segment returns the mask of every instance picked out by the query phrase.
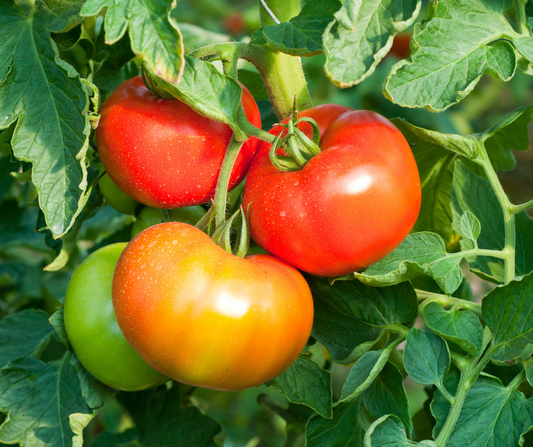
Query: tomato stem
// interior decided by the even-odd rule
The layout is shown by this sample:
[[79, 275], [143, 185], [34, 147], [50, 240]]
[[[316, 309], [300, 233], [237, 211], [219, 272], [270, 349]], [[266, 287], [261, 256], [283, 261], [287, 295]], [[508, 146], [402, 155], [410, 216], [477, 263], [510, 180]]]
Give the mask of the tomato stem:
[[223, 160], [218, 179], [216, 189], [214, 200], [215, 214], [215, 221], [217, 227], [221, 226], [225, 221], [228, 188], [231, 174], [236, 159], [245, 141], [238, 141], [232, 133], [232, 136]]

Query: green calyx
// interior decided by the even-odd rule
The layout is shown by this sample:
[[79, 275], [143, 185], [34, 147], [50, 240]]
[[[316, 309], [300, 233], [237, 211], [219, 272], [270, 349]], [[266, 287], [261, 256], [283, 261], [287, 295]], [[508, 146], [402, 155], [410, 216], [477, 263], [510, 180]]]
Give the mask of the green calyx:
[[[242, 258], [246, 256], [249, 246], [249, 240], [250, 240], [248, 223], [246, 218], [246, 214], [241, 206], [233, 215], [214, 231], [211, 237], [215, 243], [231, 254], [233, 254]], [[233, 234], [234, 226], [237, 233], [236, 238], [233, 237]], [[235, 240], [235, 243], [231, 243]]]
[[[278, 124], [285, 128], [276, 138], [269, 151], [269, 156], [272, 163], [278, 170], [285, 172], [299, 170], [314, 156], [321, 152], [319, 147], [320, 137], [319, 125], [313, 119], [306, 117], [297, 119], [297, 113], [294, 113], [289, 117], [288, 124]], [[311, 124], [313, 128], [313, 133], [311, 139], [297, 127], [302, 122], [307, 122]], [[285, 155], [278, 154], [278, 149], [282, 149]]]

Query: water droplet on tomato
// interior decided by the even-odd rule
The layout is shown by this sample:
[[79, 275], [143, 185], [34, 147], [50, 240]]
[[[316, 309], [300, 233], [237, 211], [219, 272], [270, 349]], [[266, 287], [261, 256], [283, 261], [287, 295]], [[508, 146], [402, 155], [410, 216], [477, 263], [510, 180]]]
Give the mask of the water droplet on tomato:
[[280, 211], [280, 216], [283, 217], [287, 216], [286, 215], [286, 214], [283, 210], [281, 213]]

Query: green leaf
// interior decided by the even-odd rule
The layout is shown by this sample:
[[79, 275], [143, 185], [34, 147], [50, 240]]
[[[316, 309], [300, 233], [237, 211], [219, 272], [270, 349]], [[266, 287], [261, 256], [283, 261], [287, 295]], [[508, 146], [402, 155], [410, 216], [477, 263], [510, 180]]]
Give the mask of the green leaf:
[[251, 44], [262, 44], [267, 43], [279, 51], [295, 56], [311, 56], [322, 53], [322, 36], [327, 26], [333, 19], [333, 15], [341, 6], [340, 0], [313, 0], [304, 4], [300, 13], [295, 17], [291, 18], [289, 22], [283, 22], [276, 25], [270, 25], [262, 27], [253, 33]]
[[35, 224], [38, 214], [38, 210], [34, 207], [19, 207], [16, 201], [12, 200], [5, 200], [0, 206], [0, 215], [3, 217], [0, 220], [0, 252], [14, 246], [20, 246], [30, 248], [41, 251], [49, 251], [45, 244], [43, 235], [35, 231]]
[[[105, 45], [105, 32], [100, 32], [96, 42], [96, 50], [98, 54], [106, 55], [105, 59], [93, 76], [93, 83], [100, 89], [108, 92], [112, 91], [129, 78], [126, 64], [136, 56], [131, 50], [129, 36], [125, 35], [119, 40], [112, 45]], [[133, 75], [139, 74], [137, 73], [130, 73]]]
[[388, 414], [377, 419], [369, 428], [365, 434], [364, 443], [364, 447], [381, 447], [385, 446], [396, 447], [408, 447], [422, 445], [429, 447], [438, 446], [431, 441], [424, 442], [424, 444], [420, 444], [411, 441], [407, 438], [405, 429], [401, 421], [397, 416]]
[[352, 86], [361, 82], [373, 73], [377, 65], [389, 51], [392, 45], [394, 36], [412, 24], [417, 17], [421, 7], [422, 2], [418, 0], [408, 0], [400, 2], [392, 0], [346, 0], [340, 10], [334, 15], [335, 19], [326, 29], [323, 36], [324, 50], [326, 57], [325, 72], [335, 85], [344, 88]]
[[83, 194], [87, 186], [87, 173], [84, 159], [88, 144], [89, 124], [86, 114], [88, 106], [88, 97], [75, 70], [59, 58], [57, 48], [50, 36], [51, 32], [58, 31], [65, 27], [70, 16], [78, 13], [83, 1], [62, 2], [56, 1], [45, 3], [41, 0], [37, 0], [31, 14], [27, 15], [11, 0], [0, 3], [0, 101], [0, 129], [18, 122], [11, 142], [15, 158], [33, 163], [32, 180], [39, 194], [39, 204], [46, 217], [47, 225], [55, 236], [60, 236], [67, 231], [84, 204]]
[[[50, 318], [50, 322], [58, 336], [61, 342], [68, 348], [70, 347], [70, 343], [68, 337], [64, 321], [64, 308], [62, 304], [56, 311]], [[61, 302], [62, 303], [64, 302], [64, 297]]]
[[397, 123], [401, 123], [401, 125], [422, 140], [433, 145], [442, 147], [443, 148], [472, 160], [477, 157], [478, 151], [477, 143], [476, 139], [471, 136], [464, 136], [453, 134], [446, 134], [435, 131], [422, 128], [413, 125], [404, 120], [396, 120]]
[[407, 394], [404, 385], [404, 378], [402, 374], [394, 364], [387, 362], [385, 366], [371, 386], [363, 394], [363, 403], [366, 410], [375, 420], [387, 414], [392, 414], [398, 417], [402, 423], [408, 436], [411, 436], [413, 427], [409, 409], [409, 404]]
[[408, 325], [416, 318], [418, 309], [416, 293], [410, 284], [405, 283], [392, 287], [375, 288], [367, 286], [357, 281], [337, 281], [331, 286], [326, 278], [305, 276], [313, 295], [315, 307], [315, 317], [312, 332], [312, 336], [325, 345], [333, 359], [340, 363], [349, 363], [355, 360], [374, 345], [384, 332], [397, 325]]
[[36, 310], [27, 310], [9, 315], [0, 321], [0, 368], [4, 367], [8, 362], [26, 356], [35, 356], [41, 353], [47, 345], [54, 332], [53, 328], [48, 320], [48, 316], [44, 311]]
[[393, 119], [394, 124], [398, 127], [409, 143], [417, 164], [420, 177], [422, 192], [422, 199], [420, 213], [412, 232], [428, 231], [435, 233], [442, 237], [446, 245], [455, 243], [457, 235], [452, 229], [452, 215], [450, 206], [453, 175], [453, 163], [457, 155], [444, 148], [439, 141], [426, 141], [425, 136], [414, 132], [416, 128], [403, 120]]
[[[494, 192], [488, 180], [477, 176], [469, 171], [465, 165], [457, 161], [455, 166], [452, 196], [453, 226], [458, 233], [462, 233], [460, 219], [464, 212], [470, 211], [477, 217], [481, 225], [481, 232], [478, 239], [479, 249], [502, 250], [505, 246], [505, 227], [502, 209]], [[516, 276], [523, 276], [533, 271], [533, 222], [526, 212], [521, 212], [515, 216], [516, 228]], [[468, 258], [471, 270], [483, 278], [495, 282], [504, 283], [504, 262], [500, 259], [485, 256]], [[461, 241], [461, 247], [465, 250], [474, 248], [472, 241], [467, 238]]]
[[217, 447], [213, 439], [221, 430], [220, 425], [197, 408], [191, 405], [182, 408], [181, 388], [176, 386], [168, 390], [163, 386], [135, 393], [119, 392], [117, 398], [128, 410], [138, 430], [138, 443], [143, 446], [185, 447], [194, 445], [200, 447]]
[[329, 371], [324, 370], [317, 364], [313, 361], [303, 356], [299, 356], [293, 364], [283, 373], [274, 379], [270, 384], [272, 386], [286, 396], [290, 403], [303, 404], [314, 410], [317, 413], [326, 418], [332, 418], [332, 401], [331, 378]]
[[230, 126], [238, 138], [246, 137], [237, 124], [237, 116], [242, 109], [241, 99], [242, 89], [237, 81], [219, 72], [213, 64], [185, 55], [185, 65], [182, 78], [179, 84], [169, 83], [162, 80], [157, 80], [157, 86], [188, 105], [201, 115]]
[[432, 111], [441, 111], [458, 102], [470, 93], [485, 72], [506, 81], [510, 80], [515, 73], [517, 62], [516, 51], [509, 41], [499, 40], [504, 36], [516, 36], [515, 32], [502, 14], [512, 5], [511, 0], [465, 0], [460, 2], [433, 2], [430, 20], [417, 24], [411, 41], [411, 58], [397, 63], [391, 70], [384, 84], [384, 93], [391, 101], [406, 107], [425, 107]]
[[108, 431], [100, 433], [95, 439], [91, 447], [131, 447], [134, 443], [138, 435], [136, 428], [131, 428], [122, 433], [113, 433]]
[[530, 358], [525, 362], [525, 366], [526, 378], [529, 384], [533, 386], [533, 357], [531, 358]]
[[483, 299], [482, 306], [483, 317], [493, 336], [491, 344], [497, 350], [491, 359], [501, 363], [504, 362], [512, 364], [525, 359], [533, 354], [533, 273], [517, 280], [511, 281], [508, 285], [496, 287]]
[[343, 447], [362, 446], [363, 441], [364, 431], [359, 423], [359, 419], [364, 411], [360, 400], [356, 400], [350, 403], [339, 405], [333, 409], [333, 419], [325, 419], [317, 415], [310, 418], [306, 427], [306, 447]]
[[[497, 378], [481, 375], [469, 390], [454, 429], [446, 447], [483, 447], [487, 446], [504, 447], [523, 445], [522, 435], [528, 431], [533, 422], [533, 401], [527, 400], [522, 392], [504, 387]], [[431, 407], [437, 422], [434, 431], [434, 437], [438, 434], [442, 428], [450, 409], [450, 405], [440, 392], [436, 391]], [[449, 392], [453, 393], [457, 387], [458, 375], [454, 374], [447, 378], [445, 385]]]
[[455, 308], [448, 311], [444, 309], [437, 303], [430, 303], [424, 309], [423, 313], [425, 322], [428, 327], [439, 335], [447, 340], [455, 343], [471, 355], [478, 355], [482, 347], [483, 331], [481, 324], [477, 316], [473, 312], [466, 310], [460, 310]]
[[448, 347], [445, 341], [440, 337], [428, 331], [423, 331], [416, 328], [412, 328], [407, 336], [403, 359], [404, 367], [411, 378], [418, 383], [426, 385], [434, 384], [439, 386], [449, 370], [450, 364], [450, 355]]
[[181, 22], [178, 25], [183, 38], [184, 53], [187, 54], [198, 48], [216, 43], [231, 42], [231, 36], [210, 31], [189, 23]]
[[82, 383], [72, 354], [66, 353], [61, 361], [47, 364], [35, 359], [28, 357], [17, 360], [9, 364], [0, 371], [0, 409], [9, 414], [0, 428], [0, 439], [6, 443], [19, 443], [23, 447], [67, 446], [81, 445], [81, 431], [95, 414], [95, 407], [91, 407], [84, 396]]
[[467, 210], [462, 216], [460, 221], [461, 233], [464, 237], [469, 239], [475, 243], [480, 234], [481, 230], [481, 224], [477, 218], [474, 214]]
[[373, 286], [380, 286], [396, 284], [412, 279], [423, 273], [433, 277], [444, 292], [451, 295], [460, 285], [463, 278], [460, 263], [462, 258], [456, 254], [447, 254], [443, 239], [436, 234], [427, 232], [420, 232], [408, 235], [404, 241], [392, 252], [384, 258], [361, 273], [355, 272], [355, 277], [360, 281]]
[[514, 168], [516, 164], [516, 160], [511, 150], [522, 151], [527, 150], [529, 145], [528, 132], [528, 124], [533, 120], [533, 106], [525, 106], [511, 112], [486, 131], [480, 134], [473, 135], [481, 141], [487, 150], [493, 166], [496, 170], [510, 170]]
[[107, 44], [112, 44], [120, 40], [128, 29], [133, 52], [144, 61], [157, 76], [169, 82], [179, 82], [183, 72], [184, 66], [182, 37], [176, 24], [170, 16], [170, 14], [176, 3], [171, 0], [130, 0], [126, 2], [118, 0], [88, 0], [81, 10], [80, 14], [85, 17], [98, 15], [102, 9], [107, 8], [104, 21]]
[[358, 398], [372, 383], [384, 367], [387, 362], [392, 351], [396, 345], [394, 344], [384, 349], [376, 351], [368, 351], [361, 356], [351, 368], [341, 393], [341, 397], [338, 403], [350, 402]]

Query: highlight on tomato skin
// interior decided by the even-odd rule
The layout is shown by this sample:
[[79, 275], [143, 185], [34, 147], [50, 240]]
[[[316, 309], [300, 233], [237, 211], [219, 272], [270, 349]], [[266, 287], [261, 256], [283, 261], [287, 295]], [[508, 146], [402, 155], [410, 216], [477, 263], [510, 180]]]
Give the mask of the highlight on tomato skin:
[[[269, 156], [270, 144], [262, 141], [250, 168], [245, 187], [243, 207], [248, 210], [251, 237], [263, 249], [303, 271], [317, 275], [332, 277], [345, 275], [364, 268], [382, 259], [401, 243], [415, 224], [421, 205], [421, 184], [416, 163], [407, 140], [390, 121], [377, 113], [327, 103], [301, 112], [297, 117], [311, 117], [320, 127], [320, 153], [311, 158], [300, 170], [281, 172], [271, 162]], [[311, 137], [312, 131], [310, 123], [301, 123], [299, 128]], [[271, 133], [280, 132], [280, 126], [275, 126]]]
[[113, 280], [113, 304], [119, 326], [127, 340], [144, 359], [157, 370], [180, 382], [201, 387], [227, 391], [244, 389], [261, 384], [279, 375], [293, 363], [308, 342], [313, 322], [313, 303], [309, 287], [300, 272], [280, 259], [262, 254], [242, 258], [229, 254], [217, 245], [202, 231], [184, 223], [170, 222], [153, 226], [140, 233], [128, 245], [119, 259]]
[[[229, 126], [201, 116], [186, 104], [176, 99], [162, 99], [154, 96], [147, 88], [139, 75], [123, 83], [109, 96], [100, 109], [101, 118], [95, 135], [99, 154], [105, 169], [115, 184], [125, 193], [136, 201], [154, 208], [170, 209], [206, 203], [214, 197], [219, 172], [232, 132]], [[245, 142], [234, 165], [230, 179], [230, 190], [238, 185], [244, 178], [258, 145], [258, 139], [253, 137]], [[242, 102], [245, 113], [250, 122], [257, 127], [261, 127], [261, 119], [258, 107], [250, 92], [243, 86]]]

